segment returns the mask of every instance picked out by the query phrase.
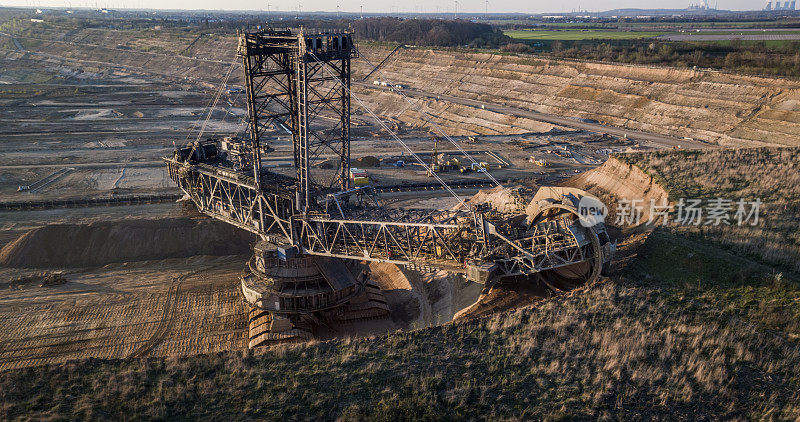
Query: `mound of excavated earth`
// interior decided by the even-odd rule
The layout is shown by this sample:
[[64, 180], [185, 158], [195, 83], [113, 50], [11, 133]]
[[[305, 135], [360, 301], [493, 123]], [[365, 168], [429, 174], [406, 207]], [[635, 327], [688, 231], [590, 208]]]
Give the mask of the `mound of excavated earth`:
[[149, 220], [136, 219], [82, 224], [65, 224], [49, 225], [31, 230], [0, 249], [0, 266], [17, 267], [79, 267], [96, 266], [119, 262], [188, 257], [198, 255], [230, 255], [250, 253], [252, 236], [227, 224], [207, 219], [173, 218], [171, 219]]
[[518, 212], [526, 208], [530, 199], [525, 197], [525, 190], [520, 190], [518, 186], [510, 187], [504, 187], [498, 186], [493, 188], [480, 190], [466, 202], [474, 205], [487, 203], [491, 204], [493, 208], [501, 212], [508, 213]]

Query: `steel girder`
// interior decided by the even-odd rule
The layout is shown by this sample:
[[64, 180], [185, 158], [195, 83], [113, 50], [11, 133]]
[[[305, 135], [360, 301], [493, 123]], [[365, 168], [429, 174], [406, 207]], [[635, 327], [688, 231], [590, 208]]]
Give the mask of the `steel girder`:
[[[244, 63], [245, 82], [248, 96], [249, 131], [254, 147], [254, 175], [259, 175], [262, 137], [267, 129], [277, 120], [292, 132], [294, 161], [296, 172], [296, 209], [301, 212], [315, 209], [317, 196], [338, 190], [346, 190], [349, 186], [350, 140], [350, 59], [356, 56], [350, 33], [313, 34], [293, 34], [289, 31], [261, 30], [262, 31], [241, 34], [238, 52]], [[333, 173], [316, 170], [314, 166], [323, 160], [322, 154], [331, 152], [337, 154], [336, 169]]]
[[167, 159], [171, 176], [203, 213], [264, 237], [277, 234], [286, 242], [300, 247], [304, 253], [340, 258], [393, 263], [427, 269], [443, 269], [462, 273], [469, 262], [495, 262], [504, 276], [528, 274], [598, 259], [601, 250], [595, 232], [570, 221], [545, 221], [521, 233], [507, 227], [497, 228], [478, 211], [452, 210], [388, 210], [380, 208], [367, 208], [335, 218], [326, 213], [296, 214], [293, 209], [293, 199], [290, 192], [257, 193], [253, 179], [209, 165], [182, 163]]
[[167, 160], [170, 176], [191, 199], [200, 211], [214, 218], [259, 235], [278, 232], [288, 239], [292, 239], [290, 221], [292, 213], [292, 199], [290, 194], [260, 194], [252, 178], [237, 178], [235, 171], [229, 176], [221, 173], [213, 166], [193, 165]]
[[[349, 189], [350, 147], [350, 67], [351, 53], [345, 52], [328, 59], [321, 59], [312, 52], [306, 53], [306, 45], [302, 43], [296, 65], [298, 119], [296, 148], [298, 152], [297, 174], [301, 192], [299, 210], [311, 210], [315, 208], [315, 197], [321, 194]], [[315, 164], [321, 162], [323, 153], [336, 154], [335, 169], [332, 174], [326, 177], [322, 171], [314, 171]]]
[[470, 255], [475, 239], [467, 224], [454, 224], [411, 223], [392, 221], [354, 220], [334, 219], [314, 216], [296, 221], [299, 228], [298, 239], [305, 253], [325, 256], [402, 264], [461, 271]]

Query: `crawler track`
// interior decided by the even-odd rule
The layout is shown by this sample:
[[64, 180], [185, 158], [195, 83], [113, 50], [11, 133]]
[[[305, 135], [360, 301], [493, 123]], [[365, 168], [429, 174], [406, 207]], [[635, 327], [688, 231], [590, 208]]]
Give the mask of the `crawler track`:
[[[366, 284], [363, 294], [355, 298], [330, 320], [320, 319], [320, 323], [330, 328], [329, 322], [333, 321], [338, 324], [350, 324], [359, 322], [386, 318], [390, 311], [382, 292], [375, 282], [371, 280]], [[248, 314], [249, 330], [249, 337], [248, 348], [253, 348], [280, 344], [301, 342], [313, 339], [314, 335], [308, 330], [296, 327], [288, 330], [276, 332], [272, 331], [273, 315], [269, 312], [252, 305]]]

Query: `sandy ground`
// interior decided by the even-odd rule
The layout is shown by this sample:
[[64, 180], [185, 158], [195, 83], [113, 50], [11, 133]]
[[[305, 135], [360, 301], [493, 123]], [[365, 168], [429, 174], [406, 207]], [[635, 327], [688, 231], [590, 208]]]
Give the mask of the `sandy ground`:
[[[246, 348], [247, 330], [244, 305], [237, 289], [239, 274], [247, 256], [232, 256], [214, 257], [199, 256], [191, 258], [131, 263], [120, 263], [92, 269], [70, 270], [66, 272], [66, 284], [42, 287], [37, 282], [19, 283], [4, 281], [0, 286], [0, 369], [28, 366], [86, 357], [121, 358], [137, 353], [147, 356], [180, 355]], [[4, 280], [10, 280], [21, 271], [5, 269], [0, 272]]]
[[[113, 358], [142, 356], [184, 355], [247, 348], [247, 307], [239, 291], [239, 276], [250, 254], [217, 256], [197, 255], [181, 258], [140, 261], [123, 260], [127, 251], [121, 250], [119, 262], [93, 267], [69, 268], [0, 268], [0, 370], [90, 357]], [[372, 264], [369, 269], [383, 291], [391, 310], [389, 318], [320, 327], [317, 335], [321, 339], [378, 335], [401, 329], [414, 329], [447, 323], [460, 311], [477, 300], [484, 286], [445, 272], [425, 273], [402, 270], [393, 264]], [[62, 274], [65, 282], [57, 285], [43, 285], [42, 274]], [[95, 239], [82, 246], [104, 247]], [[15, 250], [11, 245], [3, 251]]]

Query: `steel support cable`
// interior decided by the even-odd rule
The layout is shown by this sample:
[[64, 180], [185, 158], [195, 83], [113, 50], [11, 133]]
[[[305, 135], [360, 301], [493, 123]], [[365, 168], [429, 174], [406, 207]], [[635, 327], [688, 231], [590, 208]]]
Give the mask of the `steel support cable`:
[[247, 112], [245, 112], [239, 120], [237, 124], [237, 129], [233, 136], [238, 137], [240, 133], [247, 128], [248, 124], [248, 117], [249, 117]]
[[[450, 142], [466, 157], [474, 164], [480, 164], [462, 148], [459, 144], [443, 131], [441, 127], [431, 119], [429, 114], [425, 112], [419, 104], [414, 102], [400, 90], [395, 90], [395, 92], [399, 93], [412, 108], [423, 116], [423, 119], [434, 127], [436, 131]], [[363, 55], [359, 53], [359, 57], [368, 63], [368, 65], [373, 67], [373, 70], [377, 70], [377, 71], [381, 78], [393, 85], [379, 68], [374, 65]], [[503, 185], [489, 173], [488, 169], [484, 169], [483, 173], [494, 183], [502, 189]]]
[[[186, 140], [191, 139], [191, 133], [197, 128], [199, 124], [202, 119], [202, 114], [198, 118], [193, 124], [190, 128], [187, 134]], [[203, 115], [206, 110], [212, 107], [212, 103], [215, 103], [215, 96], [210, 99], [203, 109]], [[231, 73], [234, 66], [239, 63], [239, 62], [234, 59], [231, 63], [231, 67], [229, 68], [228, 73]], [[225, 83], [220, 86], [220, 91], [217, 92], [220, 94], [222, 89], [224, 89]], [[226, 80], [227, 83], [227, 77]]]
[[205, 120], [193, 144], [190, 152], [189, 157], [193, 156], [201, 138], [209, 121], [219, 99], [220, 98], [230, 76], [237, 62], [233, 60], [223, 80], [217, 93], [214, 98]]
[[234, 135], [234, 137], [237, 137], [247, 126], [247, 115], [245, 114], [239, 121], [237, 125], [237, 130]]
[[205, 120], [199, 131], [195, 141], [199, 141], [202, 136], [214, 110], [221, 95], [231, 75], [237, 61], [233, 61], [226, 74], [223, 80], [211, 106], [209, 110]]
[[[242, 130], [246, 128], [247, 124], [248, 113], [246, 111], [241, 117], [236, 125], [237, 129], [233, 136], [236, 137], [242, 132]], [[228, 109], [226, 115], [223, 117], [222, 122], [226, 121], [227, 116], [231, 114], [231, 110], [234, 106], [236, 101], [242, 96], [240, 92], [234, 99], [231, 103], [231, 105]]]
[[[225, 123], [226, 120], [228, 116], [233, 114], [231, 111], [235, 104], [241, 96], [241, 93], [238, 93], [230, 102], [229, 106], [226, 110], [225, 109], [226, 113], [223, 117], [220, 122], [220, 124]], [[238, 127], [238, 122], [237, 124], [237, 129]], [[246, 116], [246, 113], [245, 115], [242, 116]]]
[[[236, 124], [236, 132], [234, 132], [233, 137], [238, 137], [243, 130], [247, 128], [247, 122], [248, 114], [246, 113], [242, 115], [242, 116]], [[225, 116], [224, 115], [220, 123], [224, 123], [228, 115], [234, 114], [230, 111], [235, 103], [241, 95], [240, 93], [239, 95], [233, 99], [231, 106], [228, 109]]]
[[[435, 130], [452, 144], [467, 158], [474, 164], [480, 164], [467, 152], [454, 140], [447, 134], [443, 130], [440, 126], [431, 119], [429, 114], [425, 112], [419, 104], [414, 102], [400, 90], [395, 90], [395, 92], [399, 93], [410, 106], [422, 116], [424, 120], [433, 126]], [[488, 169], [484, 169], [483, 173], [496, 185], [502, 188], [503, 186], [498, 180], [489, 173]], [[369, 65], [374, 66], [368, 59], [364, 58], [364, 59]], [[377, 70], [380, 75], [385, 76], [381, 70], [377, 68]]]
[[[421, 164], [426, 171], [433, 175], [442, 186], [454, 197], [459, 201], [459, 206], [464, 205], [470, 208], [466, 201], [455, 193], [443, 179], [431, 170], [425, 162], [403, 141], [399, 137], [357, 96], [338, 78], [334, 77], [335, 81], [368, 112], [381, 127], [389, 133], [392, 138], [403, 146], [405, 150]], [[312, 52], [307, 52], [318, 61], [323, 62]], [[323, 65], [323, 71], [330, 72], [327, 68]]]
[[211, 106], [212, 103], [214, 98], [212, 97], [211, 97], [203, 108], [199, 118], [197, 118], [187, 132], [187, 136], [186, 136], [185, 140], [188, 141], [190, 140], [192, 136], [192, 132], [197, 128], [200, 123], [202, 119], [203, 114], [205, 114], [207, 109]]

